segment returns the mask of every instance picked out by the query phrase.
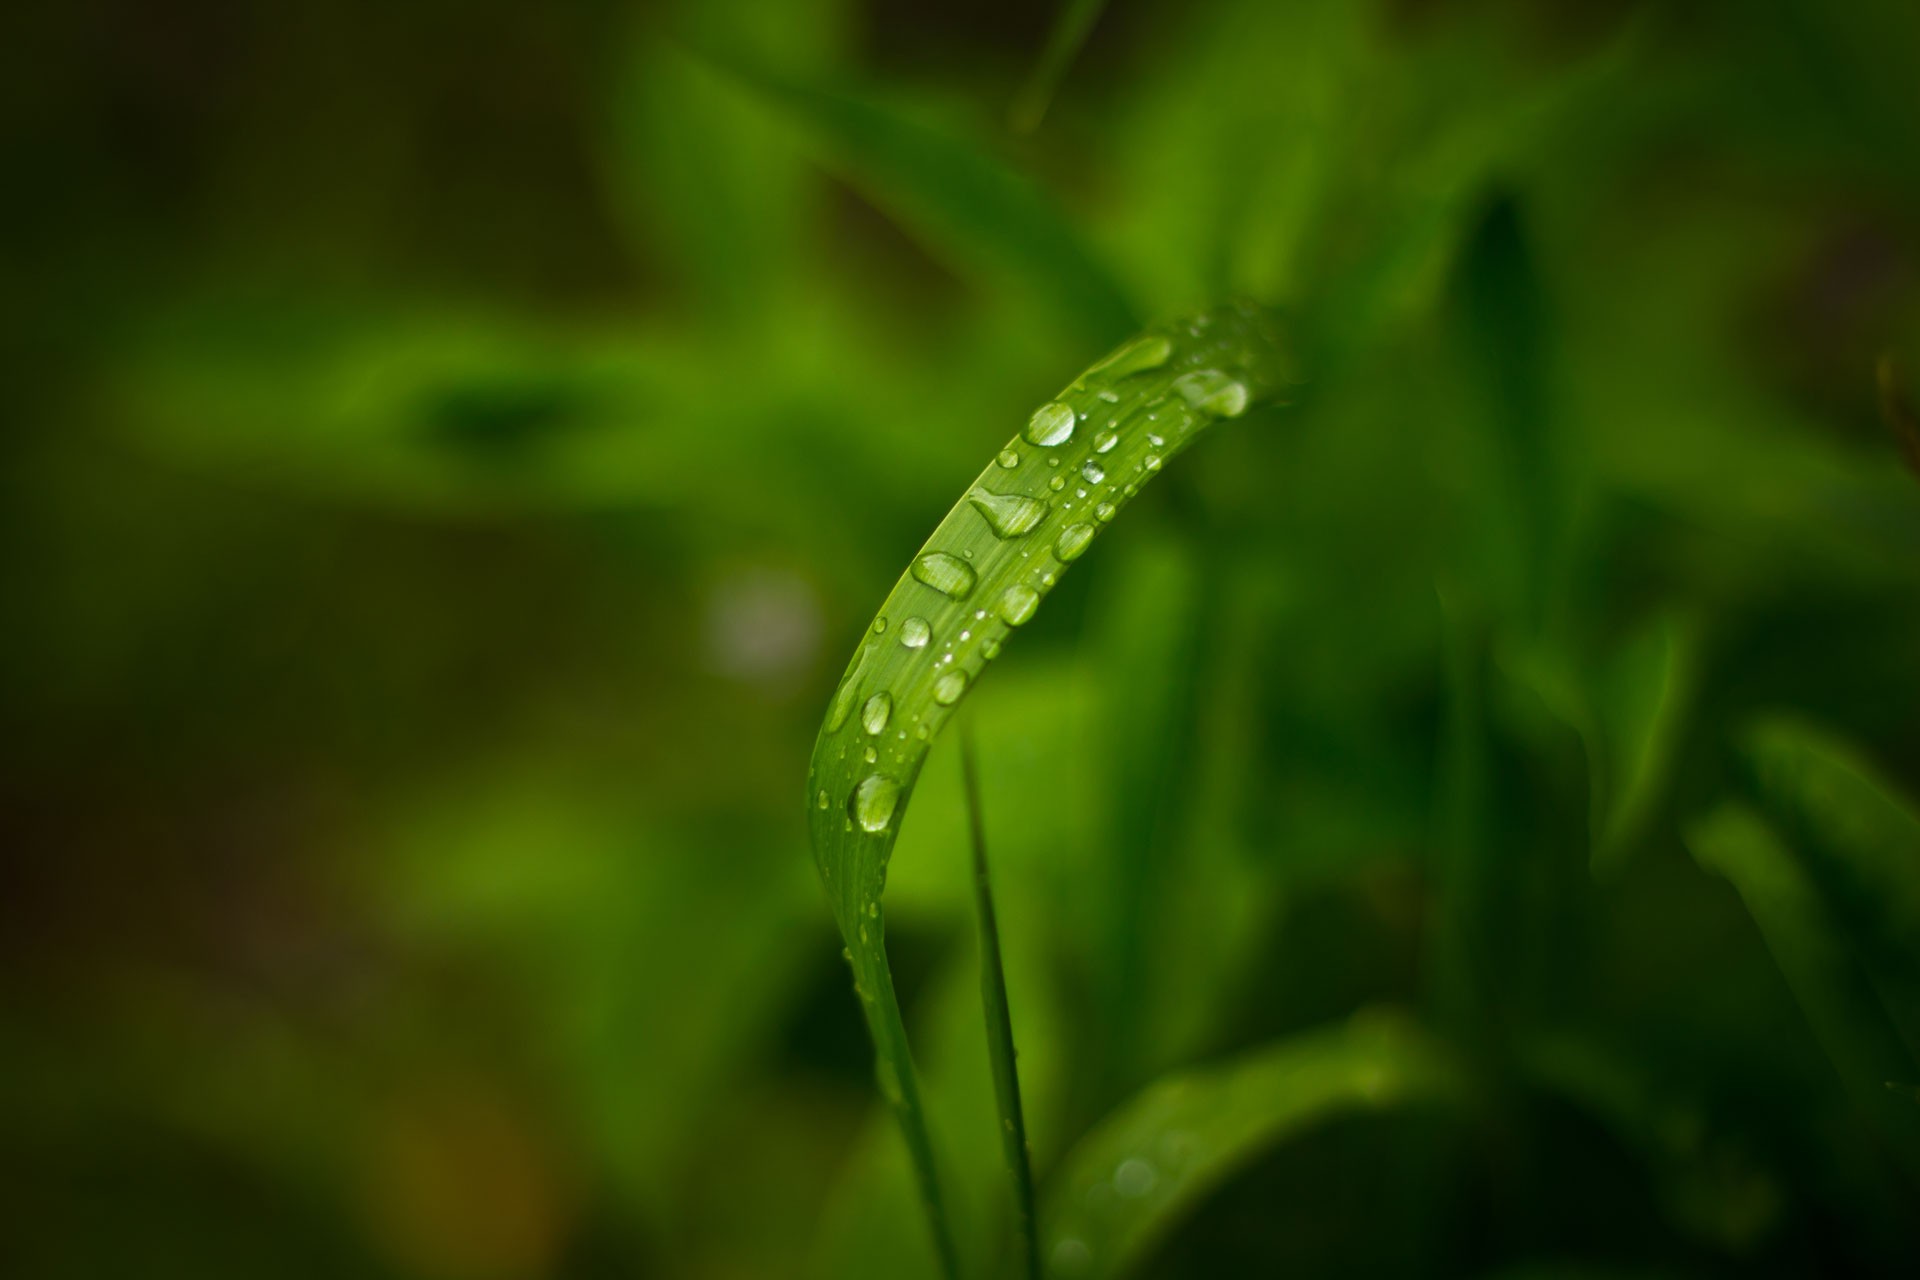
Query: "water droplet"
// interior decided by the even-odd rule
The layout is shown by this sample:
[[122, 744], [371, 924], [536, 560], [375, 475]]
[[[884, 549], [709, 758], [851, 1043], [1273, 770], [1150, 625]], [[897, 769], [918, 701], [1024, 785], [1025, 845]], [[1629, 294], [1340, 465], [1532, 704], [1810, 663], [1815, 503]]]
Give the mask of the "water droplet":
[[1093, 446], [1096, 453], [1103, 454], [1112, 450], [1117, 444], [1119, 440], [1119, 434], [1112, 430], [1106, 430], [1099, 433], [1094, 439]]
[[933, 695], [935, 701], [942, 706], [950, 706], [957, 702], [964, 693], [968, 682], [967, 674], [962, 670], [955, 668], [944, 673], [934, 682]]
[[1074, 523], [1063, 529], [1056, 540], [1053, 553], [1063, 562], [1069, 562], [1080, 557], [1097, 532], [1094, 526], [1084, 523]]
[[1152, 334], [1135, 338], [1102, 361], [1091, 370], [1116, 380], [1159, 367], [1167, 362], [1172, 353], [1172, 343], [1164, 335]]
[[1149, 445], [1156, 449], [1163, 447], [1166, 443], [1165, 438], [1155, 433], [1149, 433], [1147, 437]]
[[900, 797], [900, 783], [887, 775], [875, 773], [865, 778], [854, 789], [849, 800], [849, 812], [855, 823], [864, 830], [871, 833], [883, 832], [891, 822]]
[[982, 643], [981, 650], [982, 657], [986, 660], [990, 661], [997, 658], [1001, 650], [1001, 642], [996, 638], [989, 638]]
[[1081, 466], [1081, 475], [1088, 483], [1097, 485], [1104, 481], [1106, 474], [1102, 465], [1095, 459], [1090, 458]]
[[872, 631], [876, 634], [882, 633], [886, 630], [888, 623], [888, 619], [883, 615], [876, 617], [872, 625]]
[[1058, 445], [1071, 437], [1077, 420], [1074, 410], [1067, 405], [1056, 401], [1044, 405], [1033, 413], [1025, 430], [1025, 438], [1033, 444], [1045, 447]]
[[1022, 625], [1034, 615], [1039, 602], [1039, 596], [1033, 589], [1023, 584], [1016, 583], [1008, 587], [1003, 594], [998, 605], [999, 614], [1009, 625]]
[[935, 551], [922, 554], [912, 563], [911, 574], [915, 579], [941, 593], [956, 600], [965, 598], [974, 588], [976, 577], [974, 570], [963, 560], [946, 552]]
[[931, 634], [931, 629], [926, 619], [916, 616], [911, 616], [904, 620], [901, 626], [900, 643], [910, 649], [920, 649], [928, 644]]
[[1141, 1198], [1151, 1194], [1159, 1180], [1158, 1173], [1151, 1163], [1138, 1157], [1132, 1157], [1122, 1162], [1117, 1168], [1113, 1178], [1114, 1188], [1120, 1195], [1130, 1198]]
[[883, 732], [890, 718], [893, 703], [890, 693], [882, 691], [869, 698], [863, 707], [861, 713], [863, 726], [868, 734], [877, 735]]
[[1101, 502], [1095, 508], [1095, 516], [1103, 522], [1108, 522], [1114, 519], [1117, 512], [1115, 505], [1109, 502]]
[[1174, 390], [1193, 408], [1217, 416], [1232, 418], [1242, 413], [1247, 406], [1249, 397], [1246, 386], [1223, 372], [1215, 370], [1197, 370], [1180, 376], [1173, 383]]
[[864, 763], [872, 764], [877, 762], [877, 752], [873, 747], [869, 746], [865, 751], [863, 755]]
[[1065, 482], [1064, 478], [1058, 475], [1054, 475], [1049, 479], [1048, 486], [1051, 491], [1058, 492], [1065, 488]]
[[866, 914], [871, 918], [877, 918], [879, 914], [879, 905], [877, 900], [871, 900], [867, 903], [866, 910]]
[[1115, 392], [1107, 389], [1102, 389], [1097, 394], [1099, 399], [1108, 403], [1117, 403], [1120, 398]]
[[1017, 467], [1020, 461], [1019, 456], [1012, 448], [1002, 450], [997, 456], [996, 460], [999, 466], [1005, 469], [1013, 469]]
[[817, 793], [816, 799], [817, 807], [821, 810], [826, 810], [829, 806], [830, 800], [826, 790], [820, 789]]
[[1142, 466], [1150, 473], [1158, 471], [1162, 464], [1159, 455], [1149, 454], [1144, 458]]
[[969, 496], [970, 503], [985, 519], [996, 536], [1004, 540], [1024, 536], [1045, 518], [1047, 511], [1046, 503], [1036, 499], [1014, 494], [1001, 495], [982, 490], [974, 490]]

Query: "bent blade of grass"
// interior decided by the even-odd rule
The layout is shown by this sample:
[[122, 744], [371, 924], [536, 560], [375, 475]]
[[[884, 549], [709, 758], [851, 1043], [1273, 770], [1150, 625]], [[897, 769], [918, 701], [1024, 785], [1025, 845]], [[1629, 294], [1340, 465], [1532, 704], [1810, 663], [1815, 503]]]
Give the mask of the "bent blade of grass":
[[935, 252], [980, 275], [1016, 284], [1071, 328], [1099, 345], [1109, 344], [1140, 327], [1127, 293], [1041, 189], [968, 141], [924, 124], [887, 105], [858, 94], [792, 76], [732, 51], [701, 44], [696, 50], [713, 65], [775, 107], [815, 145], [821, 158]]
[[987, 860], [984, 823], [972, 734], [964, 729], [961, 736], [962, 771], [972, 848], [972, 872], [980, 956], [980, 983], [989, 1060], [1000, 1121], [1003, 1154], [1012, 1185], [1015, 1219], [1015, 1250], [1029, 1280], [1040, 1280], [1033, 1179], [998, 929]]
[[1884, 1089], [1887, 1082], [1906, 1078], [1912, 1067], [1865, 971], [1850, 946], [1845, 925], [1835, 917], [1794, 847], [1753, 808], [1729, 801], [1688, 827], [1684, 840], [1697, 863], [1729, 879], [1745, 904], [1819, 1044], [1852, 1097], [1857, 1110], [1878, 1122], [1911, 1173], [1920, 1169], [1920, 1119], [1891, 1104], [1898, 1100]]
[[1742, 737], [1742, 751], [1759, 805], [1790, 843], [1811, 885], [1843, 929], [1902, 1036], [1916, 1066], [1920, 1066], [1920, 814], [1848, 746], [1810, 726], [1780, 717], [1757, 721]]
[[1230, 304], [1146, 333], [1126, 343], [1041, 407], [945, 517], [888, 596], [844, 673], [814, 747], [808, 781], [809, 842], [840, 931], [875, 1045], [877, 1077], [911, 1153], [943, 1266], [954, 1275], [956, 1264], [931, 1143], [885, 954], [883, 897], [888, 859], [931, 741], [1016, 628], [1028, 621], [1068, 568], [1152, 477], [1211, 423], [1279, 397], [1289, 378], [1275, 316], [1249, 304]]
[[1068, 1280], [1122, 1276], [1138, 1265], [1205, 1197], [1264, 1151], [1298, 1132], [1338, 1116], [1451, 1097], [1459, 1090], [1455, 1071], [1437, 1049], [1400, 1016], [1376, 1012], [1360, 1014], [1343, 1025], [1286, 1040], [1227, 1064], [1162, 1079], [1135, 1097], [1076, 1144], [1050, 1182], [1044, 1213], [1050, 1274]]

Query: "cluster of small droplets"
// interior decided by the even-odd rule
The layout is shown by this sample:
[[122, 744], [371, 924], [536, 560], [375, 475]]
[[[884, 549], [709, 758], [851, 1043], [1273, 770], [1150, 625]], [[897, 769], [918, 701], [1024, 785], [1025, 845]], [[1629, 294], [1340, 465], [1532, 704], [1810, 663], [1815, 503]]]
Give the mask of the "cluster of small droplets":
[[[938, 624], [945, 636], [941, 652], [926, 668], [932, 702], [943, 716], [962, 699], [981, 665], [999, 656], [1005, 632], [1029, 622], [1063, 567], [1082, 556], [1101, 529], [1164, 461], [1164, 453], [1212, 418], [1236, 416], [1247, 407], [1249, 392], [1241, 380], [1211, 365], [1207, 342], [1205, 317], [1186, 328], [1190, 348], [1176, 362], [1174, 341], [1154, 333], [1128, 343], [1030, 416], [1018, 439], [1001, 451], [967, 496], [967, 505], [1001, 546], [1032, 567], [971, 613], [971, 624], [946, 612], [954, 604], [970, 604], [983, 575], [995, 575], [1000, 556], [976, 557], [973, 548], [922, 551], [909, 566], [910, 578], [941, 601], [927, 612], [907, 614], [897, 628], [898, 644], [912, 656], [930, 647]], [[861, 758], [878, 765], [883, 748], [907, 778], [913, 769], [908, 727], [900, 724], [888, 741], [896, 694], [886, 689], [866, 692], [866, 673], [879, 646], [869, 644], [856, 656], [830, 709], [826, 729], [835, 734], [859, 706], [859, 727], [869, 739]], [[904, 788], [895, 774], [876, 769], [860, 780], [847, 796], [847, 827], [878, 835], [890, 829]], [[1117, 387], [1127, 379], [1161, 371], [1172, 379], [1130, 409]], [[1083, 426], [1092, 427], [1087, 454], [1072, 471], [1077, 484], [1070, 496], [1051, 498], [1069, 487], [1060, 449], [1070, 447]], [[1047, 478], [1043, 495], [1019, 491], [1017, 474], [1030, 459], [1044, 460]], [[1144, 442], [1131, 465], [1116, 469], [1106, 461], [1131, 436]], [[916, 713], [912, 718], [912, 741], [925, 743], [936, 726]], [[1032, 536], [1057, 518], [1037, 559], [1029, 545]], [[884, 613], [871, 626], [876, 637], [890, 627]], [[821, 790], [816, 803], [826, 809], [828, 796]], [[1075, 516], [1076, 502], [1091, 516]]]

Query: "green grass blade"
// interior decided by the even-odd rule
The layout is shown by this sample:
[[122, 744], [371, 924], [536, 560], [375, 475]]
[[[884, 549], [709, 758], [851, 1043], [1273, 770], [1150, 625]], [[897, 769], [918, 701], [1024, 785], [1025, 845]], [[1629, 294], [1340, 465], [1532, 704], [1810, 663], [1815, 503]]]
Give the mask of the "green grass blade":
[[1744, 805], [1729, 802], [1689, 827], [1685, 835], [1689, 850], [1701, 865], [1726, 877], [1740, 894], [1820, 1044], [1861, 1108], [1886, 1116], [1884, 1083], [1909, 1073], [1908, 1062], [1864, 972], [1848, 946], [1844, 929], [1832, 914], [1796, 852], [1762, 816]]
[[989, 1056], [1005, 1160], [1012, 1183], [1015, 1217], [1015, 1246], [1028, 1280], [1037, 1280], [1040, 1274], [1033, 1177], [1018, 1075], [1017, 1061], [987, 859], [984, 823], [972, 734], [964, 729], [961, 735], [961, 762], [971, 840], [973, 880], [980, 956], [980, 983]]
[[1920, 814], [1848, 747], [1814, 728], [1784, 719], [1767, 719], [1752, 727], [1741, 742], [1760, 807], [1797, 852], [1809, 881], [1833, 914], [1870, 976], [1916, 1063], [1920, 1067]]
[[1056, 93], [1060, 83], [1105, 9], [1107, 0], [1065, 0], [1057, 15], [1040, 58], [1010, 109], [1009, 118], [1011, 126], [1017, 132], [1028, 133], [1038, 128]]
[[1208, 1194], [1262, 1152], [1317, 1123], [1347, 1114], [1448, 1097], [1456, 1088], [1454, 1072], [1437, 1051], [1408, 1024], [1394, 1016], [1366, 1015], [1335, 1028], [1293, 1038], [1225, 1065], [1160, 1080], [1124, 1106], [1078, 1143], [1050, 1182], [1044, 1213], [1050, 1274], [1066, 1280], [1127, 1275]]
[[1212, 422], [1277, 398], [1286, 384], [1285, 360], [1273, 316], [1249, 305], [1230, 305], [1136, 337], [1089, 370], [1038, 411], [946, 516], [888, 596], [843, 675], [814, 748], [809, 773], [809, 835], [815, 862], [843, 937], [876, 1047], [878, 1076], [912, 1154], [942, 1256], [953, 1256], [933, 1156], [885, 954], [883, 897], [888, 861], [931, 741], [1016, 627], [1026, 623], [1069, 567], [1151, 478]]
[[815, 145], [821, 158], [935, 252], [972, 274], [1018, 287], [1071, 328], [1100, 344], [1111, 343], [1140, 326], [1130, 300], [1116, 278], [1103, 266], [1044, 192], [971, 142], [922, 123], [893, 108], [858, 94], [804, 80], [728, 52], [702, 47], [700, 53], [781, 112]]

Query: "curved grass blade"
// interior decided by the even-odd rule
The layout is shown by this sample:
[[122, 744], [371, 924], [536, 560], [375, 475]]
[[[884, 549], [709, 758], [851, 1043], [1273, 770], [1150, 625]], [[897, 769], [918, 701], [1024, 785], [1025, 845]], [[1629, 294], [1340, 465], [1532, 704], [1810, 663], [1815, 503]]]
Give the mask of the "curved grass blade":
[[1161, 1080], [1106, 1120], [1071, 1151], [1050, 1183], [1045, 1212], [1049, 1273], [1064, 1280], [1124, 1276], [1209, 1193], [1267, 1148], [1316, 1123], [1345, 1114], [1452, 1096], [1459, 1089], [1452, 1066], [1410, 1024], [1397, 1016], [1369, 1013], [1338, 1027], [1286, 1040], [1225, 1065]]
[[961, 761], [972, 848], [972, 866], [981, 966], [980, 983], [990, 1064], [1000, 1120], [1003, 1154], [1012, 1183], [1015, 1217], [1015, 1248], [1028, 1280], [1039, 1280], [1040, 1275], [1033, 1178], [1018, 1076], [1018, 1069], [986, 852], [984, 824], [972, 734], [963, 728], [961, 739]]
[[1791, 844], [1810, 884], [1837, 921], [1905, 1041], [1915, 1066], [1920, 1068], [1920, 815], [1850, 750], [1821, 731], [1789, 720], [1768, 718], [1746, 732], [1741, 745], [1761, 808]]
[[969, 142], [923, 124], [866, 97], [787, 75], [734, 53], [702, 45], [697, 52], [778, 109], [818, 145], [823, 160], [935, 250], [988, 277], [1014, 282], [1041, 301], [1064, 322], [1097, 343], [1110, 343], [1140, 326], [1126, 293], [1042, 190]]
[[1029, 133], [1038, 128], [1056, 93], [1060, 83], [1105, 9], [1107, 0], [1064, 0], [1049, 33], [1048, 39], [1040, 58], [1009, 112], [1010, 125], [1016, 132]]
[[1258, 307], [1235, 303], [1140, 335], [1099, 362], [1036, 412], [951, 510], [893, 588], [843, 676], [816, 742], [809, 770], [809, 832], [812, 852], [842, 936], [876, 1049], [877, 1076], [910, 1150], [943, 1264], [954, 1274], [954, 1256], [929, 1136], [885, 953], [882, 903], [888, 859], [931, 741], [1016, 627], [1031, 619], [1046, 594], [1139, 490], [1212, 422], [1279, 397], [1288, 379], [1276, 318]]

